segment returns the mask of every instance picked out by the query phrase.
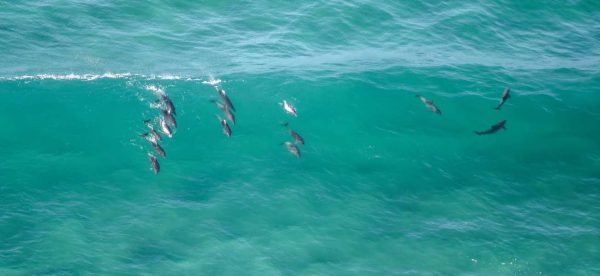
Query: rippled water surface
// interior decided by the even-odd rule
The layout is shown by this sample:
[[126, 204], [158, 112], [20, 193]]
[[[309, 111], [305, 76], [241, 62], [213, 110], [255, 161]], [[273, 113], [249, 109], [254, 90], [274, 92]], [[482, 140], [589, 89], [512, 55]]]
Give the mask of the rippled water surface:
[[[155, 1], [0, 1], [0, 230], [0, 275], [156, 274], [161, 275], [341, 275], [449, 274], [504, 275], [600, 275], [600, 2], [596, 1], [396, 1]], [[175, 135], [160, 142], [167, 156], [158, 158], [162, 171], [153, 174], [146, 154], [154, 149], [140, 135], [148, 130], [142, 121], [161, 117], [155, 101], [163, 90], [177, 108]], [[202, 82], [218, 78], [237, 110], [231, 138], [226, 138], [214, 114], [222, 114], [212, 101], [220, 99], [214, 88]], [[291, 141], [283, 122], [304, 137], [300, 159], [287, 152], [283, 142]], [[492, 135], [474, 135], [505, 119], [507, 128]], [[297, 118], [285, 113], [278, 103], [285, 99], [297, 108]], [[430, 112], [416, 95], [430, 99], [443, 114]], [[495, 109], [506, 86], [512, 94], [500, 111]]]

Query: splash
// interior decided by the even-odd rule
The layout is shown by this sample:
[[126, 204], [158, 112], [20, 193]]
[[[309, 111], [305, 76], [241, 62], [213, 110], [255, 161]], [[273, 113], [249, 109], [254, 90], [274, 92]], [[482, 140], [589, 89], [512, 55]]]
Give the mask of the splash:
[[207, 84], [212, 86], [215, 87], [221, 83], [222, 81], [220, 79], [216, 79], [211, 75], [208, 80], [202, 81], [203, 84]]
[[165, 95], [165, 93], [164, 88], [160, 87], [161, 86], [151, 85], [148, 85], [144, 86], [144, 89], [148, 91], [152, 92], [158, 96]]

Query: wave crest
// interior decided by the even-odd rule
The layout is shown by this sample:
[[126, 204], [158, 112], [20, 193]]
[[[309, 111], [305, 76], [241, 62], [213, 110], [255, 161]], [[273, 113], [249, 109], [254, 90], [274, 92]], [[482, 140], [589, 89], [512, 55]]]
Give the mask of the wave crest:
[[183, 76], [171, 74], [162, 74], [158, 75], [154, 74], [150, 75], [143, 74], [121, 73], [114, 73], [108, 72], [101, 74], [76, 74], [72, 73], [68, 74], [46, 74], [26, 75], [7, 77], [0, 77], [0, 80], [76, 80], [91, 81], [99, 79], [129, 79], [158, 80], [177, 80], [198, 81], [202, 81], [205, 79], [190, 77], [192, 76]]

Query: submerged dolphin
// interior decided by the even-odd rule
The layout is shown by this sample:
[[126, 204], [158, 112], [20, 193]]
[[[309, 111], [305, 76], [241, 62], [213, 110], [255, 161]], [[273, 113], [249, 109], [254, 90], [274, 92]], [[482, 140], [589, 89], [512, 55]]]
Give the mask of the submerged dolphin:
[[279, 103], [284, 109], [287, 113], [291, 114], [297, 117], [297, 112], [295, 108], [285, 100], [284, 100], [280, 103]]
[[157, 153], [158, 154], [163, 157], [166, 157], [166, 153], [162, 147], [157, 143], [152, 143], [152, 145], [154, 149]]
[[228, 137], [232, 136], [231, 135], [231, 130], [226, 120], [221, 118], [220, 116], [216, 115], [216, 116], [220, 123], [223, 129], [223, 133]]
[[304, 145], [304, 141], [302, 137], [296, 132], [290, 128], [288, 123], [286, 122], [287, 123], [283, 123], [282, 126], [287, 127], [289, 135], [293, 138], [296, 143]]
[[499, 105], [496, 107], [495, 108], [496, 110], [500, 110], [500, 109], [506, 101], [507, 99], [511, 97], [510, 94], [510, 89], [506, 87], [502, 95]]
[[172, 102], [168, 96], [166, 95], [161, 95], [161, 98], [164, 103], [166, 108], [166, 112], [169, 114], [176, 115], [176, 111], [174, 106]]
[[228, 106], [231, 110], [236, 111], [232, 103], [224, 90], [219, 88], [215, 87], [219, 95], [227, 107]]
[[139, 135], [149, 141], [152, 146], [157, 153], [158, 154], [163, 157], [166, 157], [166, 153], [164, 150], [160, 145], [154, 136], [148, 133], [143, 133], [145, 134]]
[[142, 134], [139, 136], [145, 139], [151, 143], [152, 144], [158, 143], [158, 142], [155, 137], [152, 134], [146, 133]]
[[149, 133], [155, 140], [160, 141], [162, 140], [161, 136], [155, 131], [153, 126], [152, 125], [150, 120], [144, 120], [144, 124], [149, 127]]
[[425, 106], [433, 112], [438, 114], [441, 115], [441, 110], [435, 106], [435, 105], [432, 101], [427, 99], [424, 97], [420, 95], [416, 95], [416, 97], [420, 99], [425, 105]]
[[302, 155], [301, 154], [299, 148], [294, 144], [290, 142], [286, 141], [284, 144], [289, 152], [298, 158]]
[[217, 106], [223, 113], [230, 122], [235, 125], [235, 116], [234, 114], [227, 105], [221, 104], [222, 103], [215, 101], [217, 100], [211, 100], [211, 102], [215, 103]]
[[170, 128], [164, 118], [160, 118], [158, 119], [159, 125], [160, 127], [162, 132], [170, 138], [172, 138], [172, 132]]
[[501, 129], [502, 129], [506, 130], [505, 123], [506, 125], [506, 120], [503, 120], [498, 123], [491, 126], [490, 129], [484, 131], [478, 132], [480, 131], [476, 131], [474, 132], [478, 135], [492, 134], [495, 133]]
[[177, 126], [177, 124], [174, 115], [173, 117], [173, 113], [169, 113], [168, 110], [161, 110], [161, 112], [163, 116], [167, 123], [171, 125], [176, 128]]
[[160, 166], [158, 162], [156, 157], [149, 153], [148, 154], [148, 158], [150, 162], [151, 166], [151, 168], [156, 175], [160, 170]]

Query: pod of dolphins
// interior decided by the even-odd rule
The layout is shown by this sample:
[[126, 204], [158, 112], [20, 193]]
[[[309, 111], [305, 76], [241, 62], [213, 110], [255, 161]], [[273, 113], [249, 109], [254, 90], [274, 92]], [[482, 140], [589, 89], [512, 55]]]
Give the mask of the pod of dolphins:
[[[155, 121], [158, 125], [161, 132], [168, 137], [172, 139], [173, 133], [171, 127], [176, 128], [177, 124], [175, 119], [176, 111], [174, 104], [166, 94], [162, 93], [158, 96], [161, 98], [155, 101], [155, 102], [160, 110], [160, 116]], [[148, 119], [149, 120], [144, 120], [144, 124], [148, 127], [148, 132], [140, 135], [140, 136], [148, 141], [154, 150], [155, 153], [164, 158], [166, 157], [166, 153], [159, 143], [162, 139], [161, 135], [154, 129], [153, 121]], [[151, 166], [152, 171], [156, 174], [160, 171], [160, 165], [156, 156], [150, 152], [146, 153]]]
[[[233, 104], [225, 91], [219, 87], [220, 80], [215, 81], [203, 82], [212, 85], [218, 94], [220, 100], [211, 100], [221, 112], [223, 116], [222, 118], [219, 114], [215, 114], [221, 126], [225, 136], [231, 137], [232, 133], [229, 123], [235, 126], [235, 108]], [[154, 122], [158, 124], [160, 131], [169, 138], [172, 138], [173, 134], [171, 127], [176, 128], [177, 124], [175, 118], [176, 112], [174, 104], [165, 93], [161, 93], [156, 103], [160, 110], [160, 116], [156, 118]], [[144, 120], [144, 123], [147, 127], [149, 131], [139, 136], [148, 141], [157, 155], [166, 158], [166, 153], [159, 143], [162, 139], [161, 135], [155, 130], [152, 120]], [[290, 127], [288, 121], [281, 124], [287, 131], [288, 135], [292, 138], [293, 142], [287, 141], [280, 144], [285, 146], [288, 152], [298, 158], [302, 157], [298, 145], [303, 145], [306, 143], [300, 134], [299, 134]], [[479, 135], [493, 134], [502, 129], [506, 130], [506, 120], [502, 120], [486, 130], [473, 132]], [[441, 110], [430, 100], [418, 94], [416, 96], [430, 111], [440, 115], [442, 114]], [[148, 151], [147, 155], [152, 171], [157, 175], [160, 171], [160, 165], [156, 156], [152, 153]], [[285, 100], [279, 103], [279, 104], [287, 114], [298, 117], [297, 110], [292, 104]], [[499, 105], [493, 109], [500, 110], [510, 96], [510, 88], [505, 88], [501, 97]]]
[[[506, 125], [506, 120], [503, 120], [493, 125], [488, 129], [483, 131], [475, 131], [474, 133], [478, 135], [483, 135], [496, 133], [498, 131], [502, 129], [506, 130], [505, 123]], [[502, 106], [503, 106], [507, 99], [511, 97], [510, 94], [510, 90], [509, 88], [505, 88], [501, 97], [501, 99], [499, 105], [494, 109], [499, 110], [500, 110]]]
[[222, 112], [226, 119], [222, 118], [217, 113], [216, 116], [223, 130], [223, 132], [227, 137], [231, 137], [231, 129], [229, 125], [227, 119], [233, 125], [235, 125], [235, 114], [234, 116], [235, 108], [227, 94], [223, 89], [218, 87], [218, 82], [217, 84], [212, 85], [216, 90], [222, 102], [220, 102], [217, 100], [210, 101], [216, 103], [218, 109]]
[[[475, 134], [480, 135], [493, 134], [502, 129], [506, 130], [505, 123], [506, 125], [506, 120], [503, 120], [493, 125], [489, 129], [482, 131], [474, 131]], [[440, 115], [442, 114], [440, 109], [431, 101], [420, 95], [415, 96], [420, 99], [420, 101], [424, 103], [427, 108], [431, 111]], [[510, 98], [510, 88], [505, 88], [501, 97], [499, 105], [493, 109], [500, 110], [508, 98]]]

